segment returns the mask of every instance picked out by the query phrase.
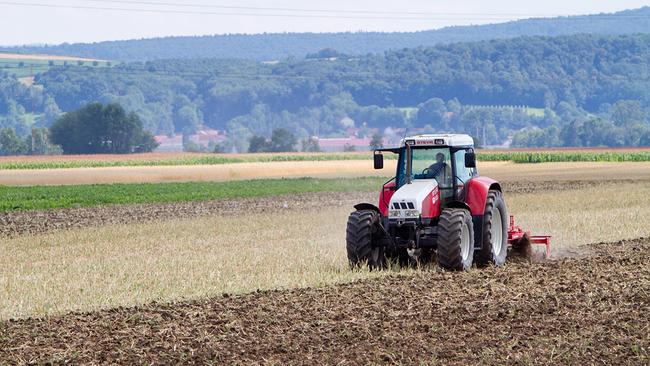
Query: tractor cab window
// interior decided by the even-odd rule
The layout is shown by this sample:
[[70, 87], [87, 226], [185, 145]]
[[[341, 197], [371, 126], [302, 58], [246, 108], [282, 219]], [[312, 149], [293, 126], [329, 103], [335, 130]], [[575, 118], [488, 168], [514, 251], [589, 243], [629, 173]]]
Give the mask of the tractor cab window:
[[454, 154], [454, 163], [456, 171], [455, 174], [456, 186], [462, 186], [469, 180], [476, 175], [476, 168], [467, 168], [465, 165], [465, 156], [469, 150], [463, 149], [460, 150], [457, 150]]
[[[411, 150], [412, 160], [412, 174], [411, 178], [415, 180], [426, 179], [436, 179], [440, 188], [451, 188], [453, 184], [453, 179], [451, 158], [451, 154], [449, 148], [414, 148]], [[403, 185], [406, 181], [405, 177], [406, 171], [406, 152], [401, 152], [398, 173], [398, 186]]]

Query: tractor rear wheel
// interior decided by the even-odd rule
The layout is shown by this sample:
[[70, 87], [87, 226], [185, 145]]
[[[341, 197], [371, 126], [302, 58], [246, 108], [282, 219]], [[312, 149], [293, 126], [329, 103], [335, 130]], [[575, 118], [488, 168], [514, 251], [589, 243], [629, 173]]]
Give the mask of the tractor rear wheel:
[[501, 266], [505, 264], [507, 258], [508, 244], [508, 214], [506, 204], [500, 191], [491, 190], [488, 194], [483, 221], [482, 249], [477, 252], [477, 264], [481, 266], [492, 264], [496, 266]]
[[347, 224], [346, 239], [346, 246], [348, 259], [352, 267], [356, 268], [366, 264], [372, 269], [385, 269], [387, 264], [384, 248], [373, 244], [373, 236], [376, 232], [379, 224], [379, 216], [377, 212], [370, 210], [360, 210], [350, 214]]
[[469, 212], [464, 209], [451, 208], [443, 210], [440, 216], [438, 226], [438, 238], [436, 258], [439, 266], [446, 270], [455, 271], [466, 271], [470, 269], [473, 261], [474, 245], [474, 234], [472, 218]]

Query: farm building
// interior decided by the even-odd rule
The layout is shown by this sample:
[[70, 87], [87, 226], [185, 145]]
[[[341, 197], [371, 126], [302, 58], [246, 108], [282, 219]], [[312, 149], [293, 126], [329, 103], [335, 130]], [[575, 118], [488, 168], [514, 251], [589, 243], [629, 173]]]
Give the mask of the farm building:
[[[211, 145], [220, 143], [226, 140], [227, 138], [225, 134], [216, 130], [207, 129], [198, 131], [194, 134], [188, 137], [188, 141], [192, 142], [202, 147], [207, 147]], [[161, 135], [155, 136], [155, 139], [159, 146], [156, 151], [163, 152], [179, 152], [183, 151], [183, 134], [178, 134], [173, 136]]]
[[341, 152], [353, 148], [354, 151], [366, 151], [370, 150], [370, 146], [371, 138], [366, 138], [349, 137], [345, 138], [325, 138], [317, 139], [321, 150], [325, 152]]

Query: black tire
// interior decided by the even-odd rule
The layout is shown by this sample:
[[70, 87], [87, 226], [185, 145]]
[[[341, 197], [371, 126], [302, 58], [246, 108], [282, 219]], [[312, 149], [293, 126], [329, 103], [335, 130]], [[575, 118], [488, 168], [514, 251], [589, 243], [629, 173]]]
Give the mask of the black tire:
[[351, 213], [348, 219], [346, 235], [346, 246], [348, 259], [352, 268], [357, 268], [363, 265], [367, 264], [370, 269], [384, 269], [387, 265], [386, 257], [383, 248], [378, 246], [373, 245], [373, 235], [376, 231], [379, 224], [379, 214], [371, 210], [362, 210]]
[[489, 190], [483, 221], [482, 249], [477, 252], [477, 264], [480, 266], [486, 266], [491, 264], [497, 266], [502, 266], [506, 263], [508, 248], [508, 214], [506, 205], [501, 192], [493, 190]]
[[444, 269], [452, 271], [466, 271], [470, 269], [473, 261], [474, 247], [474, 234], [472, 218], [469, 212], [464, 209], [454, 209], [452, 208], [443, 210], [440, 216], [438, 227], [437, 251], [436, 256], [438, 265]]

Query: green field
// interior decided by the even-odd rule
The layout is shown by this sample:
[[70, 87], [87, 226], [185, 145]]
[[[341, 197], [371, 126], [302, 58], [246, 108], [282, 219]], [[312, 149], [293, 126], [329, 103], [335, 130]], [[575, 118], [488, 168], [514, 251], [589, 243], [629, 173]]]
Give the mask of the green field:
[[650, 161], [650, 149], [645, 151], [627, 152], [527, 152], [499, 153], [492, 157], [491, 154], [479, 155], [480, 160], [489, 161], [499, 161], [501, 157], [505, 158], [516, 163], [538, 163], [561, 162], [645, 162]]
[[[371, 160], [373, 156], [369, 153], [358, 153], [311, 154], [307, 155], [294, 154], [280, 155], [240, 155], [231, 157], [226, 155], [199, 155], [195, 156], [187, 155], [168, 158], [136, 158], [108, 160], [102, 159], [65, 160], [65, 156], [50, 160], [13, 160], [9, 159], [0, 161], [0, 170], [10, 170], [23, 169], [28, 170], [74, 168], [126, 167], [131, 166], [177, 166], [200, 165], [217, 165], [254, 162], [309, 161]], [[511, 161], [517, 163], [572, 162], [645, 162], [650, 161], [650, 149], [626, 152], [607, 152], [581, 151], [565, 152], [560, 151], [538, 152], [518, 152], [514, 151], [492, 152], [478, 152], [478, 161]], [[396, 159], [395, 154], [385, 154], [386, 159]]]
[[374, 191], [387, 180], [382, 177], [371, 178], [337, 179], [314, 179], [310, 178], [288, 179], [274, 179], [222, 182], [161, 183], [155, 184], [114, 184], [63, 186], [0, 187], [0, 212], [86, 207], [114, 204], [172, 203], [177, 202], [199, 201], [271, 196], [304, 193], [325, 192]]
[[[87, 168], [141, 166], [176, 166], [199, 165], [218, 165], [240, 163], [299, 161], [322, 161], [371, 160], [373, 156], [369, 153], [365, 154], [353, 153], [349, 154], [341, 153], [339, 154], [316, 154], [302, 155], [298, 154], [276, 155], [252, 155], [248, 156], [242, 155], [235, 156], [219, 155], [199, 155], [195, 156], [187, 155], [168, 158], [142, 158], [115, 160], [95, 159], [91, 158], [80, 160], [65, 160], [65, 155], [50, 161], [18, 160], [14, 161], [10, 160], [0, 161], [0, 170], [31, 169]], [[386, 158], [392, 158], [388, 154]]]

